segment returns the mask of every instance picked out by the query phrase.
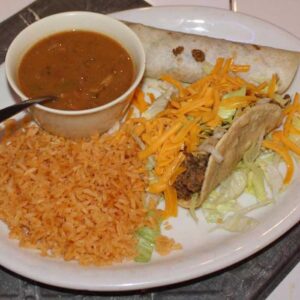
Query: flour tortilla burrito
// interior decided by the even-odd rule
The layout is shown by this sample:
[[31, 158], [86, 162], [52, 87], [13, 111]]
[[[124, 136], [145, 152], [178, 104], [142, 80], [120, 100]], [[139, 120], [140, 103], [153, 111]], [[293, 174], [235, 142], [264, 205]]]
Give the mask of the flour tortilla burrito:
[[191, 205], [191, 194], [199, 190], [195, 207], [199, 207], [214, 189], [231, 174], [237, 165], [242, 159], [244, 154], [253, 144], [258, 142], [261, 138], [281, 124], [282, 118], [282, 110], [278, 105], [269, 103], [254, 106], [245, 111], [241, 116], [234, 121], [229, 129], [215, 145], [215, 149], [223, 159], [219, 163], [213, 155], [206, 155], [198, 157], [188, 153], [185, 161], [186, 167], [186, 171], [178, 176], [174, 185], [177, 191], [179, 203], [182, 207], [189, 208]]
[[139, 37], [144, 47], [146, 54], [146, 76], [154, 78], [158, 78], [162, 75], [167, 73], [171, 75], [176, 79], [183, 82], [191, 83], [206, 75], [203, 66], [208, 64], [206, 63], [215, 64], [217, 57], [233, 58], [235, 63], [241, 65], [246, 64], [251, 66], [250, 72], [244, 74], [240, 73], [240, 76], [249, 81], [256, 84], [271, 78], [275, 72], [279, 78], [278, 87], [278, 93], [283, 93], [290, 85], [296, 73], [300, 58], [300, 53], [261, 46], [231, 42], [226, 40], [197, 35], [176, 32], [159, 29], [139, 24], [126, 23]]

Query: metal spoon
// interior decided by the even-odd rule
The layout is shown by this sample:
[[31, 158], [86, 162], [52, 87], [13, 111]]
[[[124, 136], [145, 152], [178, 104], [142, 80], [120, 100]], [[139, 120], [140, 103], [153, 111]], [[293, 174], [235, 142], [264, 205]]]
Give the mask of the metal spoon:
[[54, 96], [48, 96], [44, 97], [32, 99], [30, 99], [23, 101], [20, 103], [9, 106], [3, 109], [0, 109], [0, 122], [2, 122], [16, 114], [27, 108], [32, 105], [36, 104], [40, 104], [46, 102], [55, 100], [57, 98]]

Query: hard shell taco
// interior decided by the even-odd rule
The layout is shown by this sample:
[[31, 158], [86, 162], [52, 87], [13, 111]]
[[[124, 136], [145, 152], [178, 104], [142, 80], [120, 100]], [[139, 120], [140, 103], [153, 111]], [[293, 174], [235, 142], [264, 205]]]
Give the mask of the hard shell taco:
[[144, 96], [142, 91], [138, 91], [133, 102], [135, 106], [140, 108], [141, 117], [129, 121], [132, 133], [143, 149], [139, 154], [140, 159], [145, 160], [149, 175], [149, 185], [147, 191], [151, 194], [164, 196], [166, 216], [175, 216], [177, 212], [177, 205], [187, 208], [199, 207], [212, 191], [231, 174], [247, 150], [256, 143], [261, 144], [265, 136], [282, 123], [283, 115], [282, 110], [292, 99], [277, 94], [279, 78], [275, 73], [270, 80], [256, 85], [245, 80], [238, 75], [250, 70], [250, 65], [235, 65], [233, 59], [218, 58], [215, 65], [207, 75], [190, 84], [183, 84], [169, 75], [161, 75], [161, 80], [170, 84], [164, 94], [149, 106], [144, 103], [143, 110], [141, 104]]
[[193, 204], [198, 208], [208, 196], [222, 181], [228, 177], [242, 158], [244, 154], [254, 143], [258, 143], [261, 138], [271, 131], [279, 126], [282, 120], [282, 110], [277, 104], [262, 104], [250, 108], [242, 115], [233, 122], [228, 130], [217, 143], [214, 147], [221, 159], [219, 161], [214, 155], [202, 154], [193, 156], [189, 154], [185, 162], [186, 167], [186, 171], [176, 178], [175, 185], [179, 198], [178, 202], [182, 207], [189, 208], [191, 204], [191, 194], [198, 193], [197, 201]]
[[126, 23], [136, 33], [142, 42], [146, 53], [146, 77], [159, 79], [172, 85], [150, 107], [144, 102], [142, 92], [138, 90], [133, 104], [141, 111], [141, 117], [134, 126], [133, 134], [141, 146], [140, 159], [145, 160], [149, 175], [148, 193], [164, 196], [166, 216], [175, 216], [177, 212], [177, 204], [185, 208], [198, 207], [207, 199], [210, 193], [232, 173], [250, 147], [257, 142], [261, 146], [264, 137], [283, 122], [283, 109], [291, 100], [288, 95], [282, 96], [292, 82], [298, 68], [300, 57], [299, 52], [291, 51], [256, 45], [235, 42], [198, 35], [170, 31], [151, 27], [140, 24]]

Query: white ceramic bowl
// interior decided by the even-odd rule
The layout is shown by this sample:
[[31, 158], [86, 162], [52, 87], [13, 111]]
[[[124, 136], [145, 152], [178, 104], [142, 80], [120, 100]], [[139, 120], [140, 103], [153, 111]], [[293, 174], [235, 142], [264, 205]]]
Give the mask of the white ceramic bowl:
[[97, 132], [103, 132], [109, 129], [114, 123], [120, 119], [126, 110], [131, 99], [135, 89], [141, 80], [145, 69], [145, 55], [143, 47], [140, 41], [133, 31], [122, 23], [110, 17], [101, 14], [89, 12], [68, 12], [54, 15], [45, 18], [32, 24], [18, 34], [11, 44], [7, 52], [5, 63], [6, 74], [9, 84], [16, 93], [23, 100], [27, 98], [20, 89], [17, 76], [20, 63], [25, 53], [35, 44], [42, 39], [53, 34], [70, 30], [83, 30], [101, 33], [110, 37], [117, 41], [127, 50], [131, 57], [134, 65], [135, 75], [133, 82], [129, 89], [119, 97], [105, 105], [90, 109], [77, 111], [59, 110], [40, 105], [36, 105], [31, 108], [34, 118], [38, 124], [46, 130], [54, 134], [66, 137], [75, 138], [86, 137]]

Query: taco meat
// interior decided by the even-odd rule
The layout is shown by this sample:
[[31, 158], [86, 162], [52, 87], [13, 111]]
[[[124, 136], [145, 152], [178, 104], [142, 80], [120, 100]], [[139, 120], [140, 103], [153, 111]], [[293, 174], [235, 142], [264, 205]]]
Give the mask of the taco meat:
[[200, 192], [202, 187], [203, 182], [205, 177], [205, 173], [208, 161], [209, 154], [202, 154], [199, 156], [195, 156], [190, 153], [185, 153], [186, 158], [185, 161], [185, 171], [178, 176], [174, 184], [174, 186], [176, 189], [178, 197], [183, 200], [190, 200], [191, 195], [194, 193]]

